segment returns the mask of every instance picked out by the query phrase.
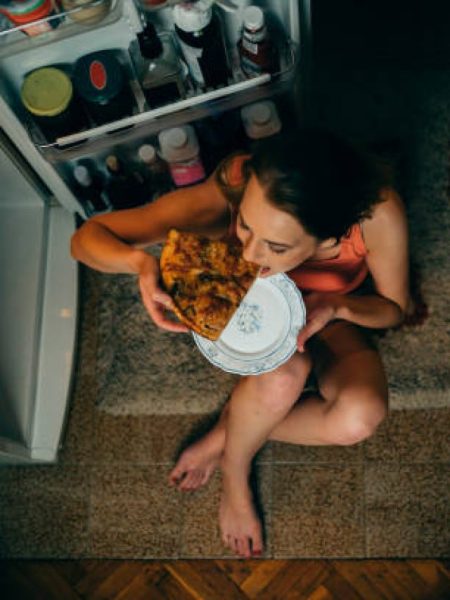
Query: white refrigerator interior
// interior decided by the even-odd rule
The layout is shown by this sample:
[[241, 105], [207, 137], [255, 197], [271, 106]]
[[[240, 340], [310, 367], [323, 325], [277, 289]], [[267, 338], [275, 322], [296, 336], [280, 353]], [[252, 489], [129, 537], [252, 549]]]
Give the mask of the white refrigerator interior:
[[[75, 213], [84, 218], [89, 214], [77, 191], [73, 176], [75, 166], [86, 161], [97, 166], [106, 178], [105, 159], [111, 152], [136, 158], [139, 145], [155, 142], [161, 130], [220, 116], [255, 101], [293, 95], [293, 86], [307, 76], [310, 32], [310, 0], [218, 0], [214, 10], [220, 16], [232, 72], [228, 85], [206, 90], [192, 88], [185, 98], [150, 110], [137, 80], [132, 61], [138, 48], [137, 38], [145, 19], [152, 21], [160, 33], [173, 36], [172, 0], [162, 9], [142, 12], [138, 0], [111, 0], [111, 12], [96, 24], [79, 24], [66, 13], [57, 28], [38, 36], [28, 36], [18, 29], [0, 30], [0, 333], [0, 462], [55, 462], [61, 442], [69, 400], [76, 337], [78, 285], [76, 264], [69, 256], [70, 237], [75, 229]], [[89, 127], [51, 142], [43, 138], [22, 104], [20, 90], [26, 74], [41, 67], [58, 65], [71, 76], [75, 60], [89, 53], [109, 49], [120, 52], [135, 101], [133, 114], [101, 125], [92, 123]], [[241, 33], [243, 12], [249, 4], [256, 4], [268, 14], [275, 28], [282, 33], [284, 53], [279, 72], [247, 78], [239, 70], [237, 43]], [[218, 7], [222, 4], [235, 5], [231, 12]], [[110, 0], [91, 0], [97, 5]]]

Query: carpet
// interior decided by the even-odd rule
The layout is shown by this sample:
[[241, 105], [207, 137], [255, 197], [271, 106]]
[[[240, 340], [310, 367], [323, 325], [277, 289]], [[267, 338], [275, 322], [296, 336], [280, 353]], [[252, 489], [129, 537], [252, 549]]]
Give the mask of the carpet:
[[[226, 400], [237, 378], [214, 367], [200, 354], [190, 336], [163, 332], [154, 326], [141, 303], [136, 278], [124, 275], [97, 275], [100, 288], [98, 311], [98, 347], [97, 354], [98, 408], [113, 415], [180, 414], [196, 414], [209, 413], [221, 407]], [[448, 234], [450, 227], [450, 208], [448, 193], [447, 146], [443, 147], [439, 138], [428, 142], [428, 147], [423, 147], [419, 157], [421, 166], [415, 177], [410, 178], [406, 200], [411, 232], [411, 254], [415, 272], [419, 278], [420, 294], [427, 305], [428, 315], [423, 324], [387, 331], [378, 341], [389, 380], [391, 409], [435, 408], [450, 406], [450, 351], [449, 322], [447, 306], [450, 289], [450, 256], [447, 250]]]

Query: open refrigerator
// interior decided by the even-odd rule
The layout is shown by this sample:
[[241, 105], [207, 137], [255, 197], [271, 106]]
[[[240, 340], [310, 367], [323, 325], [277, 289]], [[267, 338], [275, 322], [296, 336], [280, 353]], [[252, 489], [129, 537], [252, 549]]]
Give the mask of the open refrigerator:
[[[77, 335], [78, 296], [78, 267], [69, 254], [70, 239], [77, 223], [92, 214], [72, 176], [77, 164], [93, 164], [102, 171], [107, 155], [113, 152], [127, 165], [136, 164], [136, 150], [144, 144], [158, 145], [158, 134], [163, 130], [190, 124], [196, 129], [207, 172], [211, 172], [215, 161], [231, 147], [219, 147], [222, 134], [232, 143], [234, 134], [230, 124], [239, 122], [241, 107], [270, 98], [277, 104], [284, 127], [295, 111], [293, 89], [307, 79], [310, 30], [310, 0], [218, 0], [213, 8], [220, 21], [230, 67], [230, 75], [226, 84], [205, 90], [192, 85], [184, 98], [149, 109], [136, 75], [135, 58], [138, 37], [147, 21], [154, 23], [158, 35], [174, 37], [173, 9], [178, 0], [167, 0], [158, 6], [136, 0], [92, 0], [87, 6], [108, 2], [108, 12], [97, 24], [81, 23], [58, 6], [58, 12], [42, 19], [43, 24], [58, 18], [58, 27], [43, 27], [48, 30], [38, 35], [26, 35], [22, 26], [3, 25], [0, 35], [0, 277], [1, 303], [0, 326], [0, 463], [55, 462], [61, 444], [70, 396]], [[21, 103], [20, 91], [26, 74], [42, 67], [60, 65], [70, 74], [75, 60], [91, 52], [112, 49], [119, 54], [134, 98], [132, 114], [116, 120], [90, 126], [48, 142]], [[240, 70], [237, 45], [241, 35], [243, 10], [250, 4], [260, 6], [269, 17], [271, 25], [278, 33], [279, 67], [275, 72], [257, 74], [248, 79]]]

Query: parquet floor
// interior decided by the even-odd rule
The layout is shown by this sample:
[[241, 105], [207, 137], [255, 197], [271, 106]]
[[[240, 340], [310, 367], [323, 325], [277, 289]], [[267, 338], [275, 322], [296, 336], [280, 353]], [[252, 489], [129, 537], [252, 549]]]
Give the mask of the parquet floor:
[[450, 564], [444, 561], [422, 560], [393, 561], [383, 560], [204, 560], [146, 561], [80, 560], [76, 561], [3, 561], [0, 565], [0, 597], [4, 600], [241, 600], [255, 599], [276, 600], [450, 600]]

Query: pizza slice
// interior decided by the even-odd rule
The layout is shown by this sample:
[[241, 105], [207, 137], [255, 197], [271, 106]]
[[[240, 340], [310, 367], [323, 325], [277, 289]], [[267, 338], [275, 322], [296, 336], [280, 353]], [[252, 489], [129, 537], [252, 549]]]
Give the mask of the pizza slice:
[[180, 320], [197, 333], [211, 340], [218, 339], [257, 276], [259, 269], [258, 265], [245, 261], [242, 257], [242, 246], [238, 239], [222, 240], [211, 240], [205, 237], [190, 233], [185, 233], [172, 229], [169, 233], [161, 255], [160, 263], [162, 280], [165, 288], [173, 300], [175, 307], [174, 311]]

